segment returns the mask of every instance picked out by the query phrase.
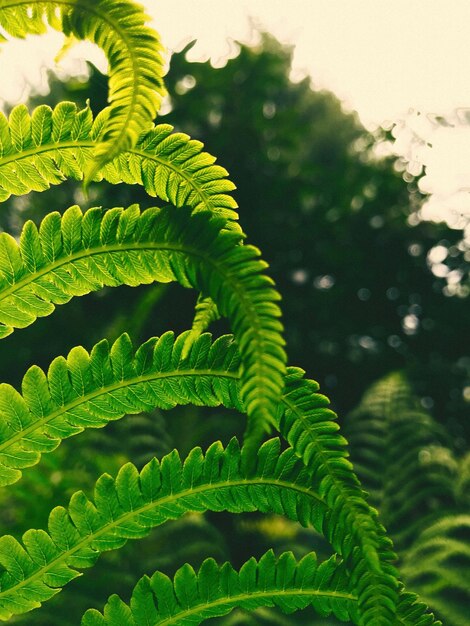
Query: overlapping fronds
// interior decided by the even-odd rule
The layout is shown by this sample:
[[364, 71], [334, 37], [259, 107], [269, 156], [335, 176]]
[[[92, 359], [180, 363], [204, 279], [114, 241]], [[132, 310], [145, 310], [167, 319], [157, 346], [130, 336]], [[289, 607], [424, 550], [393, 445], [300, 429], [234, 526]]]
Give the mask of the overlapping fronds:
[[109, 90], [110, 114], [107, 119], [100, 143], [94, 152], [94, 164], [85, 174], [89, 181], [103, 165], [136, 144], [139, 135], [150, 126], [157, 113], [164, 90], [163, 81], [163, 61], [161, 56], [162, 48], [156, 32], [146, 26], [146, 18], [141, 6], [126, 0], [0, 0], [0, 24], [10, 36], [23, 38], [28, 34], [40, 34], [45, 32], [48, 25], [68, 35], [73, 35], [79, 39], [88, 39], [102, 48], [109, 62]]
[[344, 572], [334, 557], [319, 564], [314, 553], [310, 553], [298, 562], [291, 552], [285, 552], [277, 558], [271, 550], [257, 561], [253, 557], [237, 571], [227, 562], [220, 566], [212, 559], [205, 560], [197, 573], [188, 563], [177, 571], [173, 580], [158, 571], [150, 578], [146, 576], [139, 581], [133, 592], [129, 607], [116, 595], [110, 598], [102, 614], [95, 610], [88, 610], [82, 618], [81, 626], [123, 626], [185, 624], [199, 624], [206, 619], [225, 615], [237, 607], [251, 610], [261, 607], [277, 607], [286, 614], [311, 606], [322, 616], [334, 615], [345, 622], [355, 611], [354, 595], [348, 591]]
[[469, 621], [470, 591], [470, 517], [469, 513], [457, 515], [453, 513], [443, 517], [423, 530], [410, 549], [406, 551], [401, 569], [405, 580], [410, 589], [418, 592], [423, 600], [436, 611], [448, 626], [467, 626]]
[[193, 287], [211, 297], [216, 303], [220, 312], [229, 319], [238, 344], [243, 363], [241, 393], [248, 418], [249, 439], [254, 443], [274, 424], [274, 415], [284, 382], [285, 356], [277, 303], [279, 297], [270, 278], [263, 274], [266, 264], [259, 259], [259, 251], [252, 246], [239, 246], [240, 234], [224, 230], [226, 220], [202, 213], [191, 214], [190, 210], [149, 209], [140, 214], [138, 206], [134, 205], [125, 210], [117, 208], [104, 212], [100, 209], [91, 209], [83, 215], [78, 207], [70, 207], [62, 217], [57, 213], [51, 213], [42, 221], [39, 231], [32, 222], [26, 222], [19, 244], [6, 233], [0, 234], [0, 333], [5, 337], [15, 328], [28, 326], [39, 316], [49, 315], [57, 304], [64, 304], [74, 296], [98, 290], [104, 285], [115, 286], [120, 284], [135, 285], [157, 281], [164, 282], [177, 281], [185, 287]]
[[2, 619], [31, 610], [50, 598], [63, 586], [78, 575], [77, 569], [91, 567], [101, 552], [121, 547], [129, 539], [136, 539], [147, 535], [150, 529], [170, 519], [177, 519], [189, 511], [229, 511], [234, 513], [257, 510], [282, 514], [305, 525], [320, 529], [326, 505], [311, 487], [311, 476], [291, 448], [282, 452], [279, 439], [268, 440], [259, 450], [253, 468], [246, 468], [246, 452], [241, 449], [236, 439], [232, 439], [225, 450], [219, 442], [212, 444], [204, 456], [200, 448], [194, 448], [183, 463], [175, 450], [160, 461], [154, 459], [139, 472], [132, 463], [124, 464], [115, 480], [106, 473], [96, 482], [93, 503], [81, 491], [74, 494], [67, 509], [58, 506], [51, 512], [47, 531], [29, 530], [23, 535], [23, 546], [11, 536], [0, 537], [0, 563], [4, 569], [0, 576], [0, 615]]
[[397, 598], [397, 583], [395, 569], [389, 564], [394, 558], [390, 540], [386, 537], [384, 529], [377, 520], [377, 512], [368, 505], [358, 480], [347, 457], [346, 441], [337, 431], [336, 416], [328, 407], [328, 400], [318, 393], [318, 383], [303, 378], [303, 371], [297, 368], [289, 368], [283, 400], [284, 410], [280, 420], [280, 431], [312, 471], [316, 481], [316, 488], [331, 508], [325, 518], [323, 532], [334, 547], [344, 558], [359, 592], [359, 610], [363, 624], [387, 625], [393, 622]]
[[[73, 102], [61, 102], [53, 110], [46, 105], [38, 106], [30, 116], [26, 105], [17, 105], [12, 111], [8, 119], [0, 112], [0, 201], [7, 199], [11, 194], [22, 195], [33, 190], [42, 191], [70, 177], [80, 180], [91, 169], [96, 147], [103, 141], [109, 117], [109, 109], [99, 114], [94, 120], [89, 106], [79, 111]], [[104, 178], [114, 184], [121, 182], [143, 185], [149, 195], [156, 196], [178, 207], [189, 206], [196, 210], [205, 210], [236, 219], [236, 202], [230, 194], [234, 187], [223, 167], [214, 164], [216, 158], [202, 150], [203, 144], [180, 132], [173, 132], [173, 127], [167, 124], [161, 124], [139, 135], [138, 139], [104, 167], [95, 176], [96, 181]]]
[[[142, 345], [134, 354], [128, 336], [122, 335], [111, 348], [105, 340], [95, 346], [90, 355], [82, 348], [72, 350], [67, 359], [60, 357], [52, 362], [47, 376], [37, 367], [30, 368], [23, 381], [23, 398], [9, 385], [0, 386], [0, 405], [5, 416], [3, 441], [0, 445], [3, 484], [19, 479], [21, 468], [38, 462], [41, 453], [55, 448], [62, 438], [71, 436], [87, 427], [99, 427], [114, 419], [154, 407], [171, 408], [178, 404], [222, 405], [244, 411], [245, 407], [239, 393], [240, 358], [230, 336], [222, 337], [212, 344], [210, 334], [203, 334], [193, 344], [187, 358], [183, 354], [188, 333], [181, 334], [175, 341], [173, 333], [167, 333], [159, 339], [154, 338]], [[317, 393], [318, 384], [303, 379], [301, 370], [289, 367], [286, 391], [280, 402], [281, 430], [294, 444], [297, 454], [302, 457], [312, 471], [315, 488], [321, 492], [332, 509], [324, 516], [322, 530], [335, 549], [345, 558], [349, 569], [362, 578], [364, 591], [375, 612], [377, 600], [370, 600], [370, 589], [376, 589], [377, 579], [387, 584], [385, 595], [393, 602], [394, 579], [387, 563], [392, 556], [375, 513], [368, 508], [348, 463], [344, 458], [344, 440], [337, 432], [334, 414], [327, 407], [327, 399]], [[360, 553], [354, 548], [359, 537], [363, 544]]]

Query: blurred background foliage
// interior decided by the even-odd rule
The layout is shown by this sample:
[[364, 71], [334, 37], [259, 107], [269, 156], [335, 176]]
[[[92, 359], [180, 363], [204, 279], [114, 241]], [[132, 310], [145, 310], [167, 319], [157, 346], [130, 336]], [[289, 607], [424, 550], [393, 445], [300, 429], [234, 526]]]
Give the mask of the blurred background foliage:
[[[464, 417], [470, 394], [470, 358], [465, 340], [470, 301], [468, 297], [468, 262], [462, 253], [461, 232], [441, 223], [422, 222], [416, 216], [423, 201], [415, 179], [404, 173], [395, 158], [378, 158], [376, 146], [388, 138], [386, 131], [366, 132], [354, 114], [345, 112], [333, 93], [312, 91], [309, 78], [293, 84], [289, 78], [291, 51], [266, 34], [256, 48], [241, 46], [239, 55], [222, 68], [186, 61], [186, 49], [173, 55], [166, 82], [169, 93], [167, 112], [160, 120], [202, 141], [235, 182], [241, 222], [250, 242], [260, 247], [281, 293], [290, 364], [301, 366], [318, 381], [340, 417], [350, 414], [344, 425], [359, 474], [396, 543], [405, 580], [449, 625], [465, 625], [470, 573], [470, 460], [465, 454], [470, 438], [470, 424]], [[96, 567], [37, 612], [14, 621], [19, 624], [77, 625], [85, 608], [102, 605], [110, 589], [126, 597], [136, 578], [157, 568], [171, 574], [187, 560], [196, 566], [208, 556], [237, 565], [273, 546], [278, 552], [290, 548], [298, 557], [313, 549], [327, 557], [329, 547], [315, 534], [276, 516], [192, 515], [153, 532], [149, 538], [105, 556]], [[139, 465], [176, 447], [183, 456], [195, 445], [208, 446], [215, 437], [225, 442], [244, 430], [240, 416], [222, 410], [190, 408], [126, 418], [101, 431], [88, 432], [65, 443], [25, 477], [10, 493], [1, 494], [0, 523], [4, 531], [18, 536], [28, 528], [44, 526], [49, 510], [80, 488], [88, 490], [102, 471], [114, 472], [128, 459]], [[113, 340], [126, 329], [136, 344], [171, 328], [178, 332], [190, 327], [195, 295], [172, 285], [109, 289], [80, 298], [2, 341], [0, 380], [18, 385], [26, 369], [34, 363], [46, 368], [52, 359], [81, 343], [88, 349], [103, 336]], [[27, 218], [37, 220], [51, 210], [62, 210], [71, 205], [113, 207], [138, 202], [145, 208], [159, 203], [135, 186], [94, 184], [85, 199], [78, 181], [68, 181], [48, 192], [8, 200], [1, 209], [0, 226], [15, 234]], [[107, 79], [91, 66], [89, 80], [61, 83], [51, 74], [51, 93], [45, 100], [51, 106], [66, 98], [84, 106], [89, 97], [95, 114], [106, 105]], [[249, 615], [239, 611], [214, 622], [226, 624], [295, 624], [313, 621], [307, 610], [289, 618], [267, 609]], [[454, 277], [453, 283], [431, 271], [434, 263], [447, 264]], [[215, 323], [213, 333], [226, 332], [223, 322]], [[318, 624], [335, 624], [335, 620], [314, 620]], [[31, 107], [43, 101], [32, 97]]]

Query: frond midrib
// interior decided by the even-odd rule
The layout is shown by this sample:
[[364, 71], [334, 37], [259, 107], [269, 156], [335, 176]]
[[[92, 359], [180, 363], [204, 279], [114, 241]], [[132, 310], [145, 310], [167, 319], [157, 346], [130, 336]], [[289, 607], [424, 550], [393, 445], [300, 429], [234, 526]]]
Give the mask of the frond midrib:
[[347, 592], [340, 592], [336, 590], [322, 590], [315, 587], [309, 588], [302, 587], [302, 589], [280, 589], [257, 591], [227, 596], [204, 604], [199, 604], [186, 610], [179, 612], [175, 615], [156, 622], [158, 626], [178, 623], [179, 620], [190, 616], [196, 614], [205, 608], [227, 605], [233, 605], [235, 607], [245, 600], [249, 600], [253, 598], [271, 598], [275, 596], [286, 597], [313, 596], [346, 600], [357, 602], [357, 597]]
[[61, 407], [45, 417], [36, 419], [33, 423], [0, 444], [0, 453], [15, 443], [22, 440], [28, 435], [37, 430], [54, 419], [81, 405], [99, 397], [120, 389], [130, 387], [155, 380], [183, 377], [200, 376], [213, 376], [213, 377], [239, 380], [239, 376], [237, 373], [224, 370], [219, 372], [207, 369], [203, 370], [198, 370], [191, 369], [187, 370], [176, 370], [168, 372], [158, 372], [116, 382], [106, 387], [102, 387], [76, 399]]
[[[252, 485], [263, 485], [277, 487], [281, 489], [287, 489], [305, 495], [323, 506], [328, 507], [321, 497], [313, 491], [296, 484], [267, 477], [256, 477], [247, 479], [239, 479], [232, 481], [226, 479], [186, 489], [176, 494], [170, 494], [159, 500], [153, 501], [126, 513], [120, 517], [108, 523], [99, 530], [87, 535], [74, 545], [71, 549], [61, 552], [59, 556], [53, 559], [34, 573], [11, 587], [0, 591], [0, 599], [7, 594], [14, 592], [44, 575], [55, 565], [62, 562], [88, 544], [96, 540], [102, 535], [108, 532], [113, 528], [129, 520], [136, 515], [140, 515], [153, 508], [175, 503], [180, 499], [192, 495], [212, 491]], [[186, 512], [192, 510], [188, 508]]]
[[[13, 163], [52, 151], [59, 150], [71, 150], [79, 148], [95, 148], [100, 143], [91, 139], [87, 140], [80, 139], [76, 141], [70, 140], [45, 144], [0, 157], [0, 170], [3, 165]], [[122, 154], [129, 153], [154, 162], [170, 170], [182, 178], [191, 188], [203, 204], [211, 211], [214, 205], [210, 194], [208, 194], [202, 189], [194, 184], [194, 180], [181, 168], [176, 167], [172, 162], [163, 159], [152, 153], [141, 149], [137, 146], [126, 149]], [[236, 216], [236, 212], [232, 209], [234, 216]]]

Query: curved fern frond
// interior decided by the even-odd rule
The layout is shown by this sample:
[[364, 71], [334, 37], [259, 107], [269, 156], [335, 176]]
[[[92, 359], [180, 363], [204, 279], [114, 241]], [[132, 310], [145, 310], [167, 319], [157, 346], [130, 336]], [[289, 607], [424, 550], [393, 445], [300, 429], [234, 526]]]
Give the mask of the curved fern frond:
[[47, 25], [67, 35], [73, 35], [79, 39], [88, 39], [102, 48], [109, 62], [109, 92], [110, 112], [99, 145], [95, 148], [93, 166], [85, 173], [88, 182], [103, 165], [134, 145], [142, 131], [150, 126], [157, 113], [164, 92], [162, 48], [156, 32], [146, 26], [147, 18], [140, 5], [124, 0], [0, 0], [0, 24], [11, 36], [23, 38], [28, 34], [40, 34], [46, 31]]
[[51, 597], [78, 574], [77, 569], [92, 567], [100, 553], [122, 547], [129, 540], [146, 536], [151, 528], [192, 511], [229, 511], [235, 513], [254, 510], [282, 514], [307, 526], [321, 527], [326, 505], [311, 488], [311, 475], [291, 449], [280, 453], [280, 440], [274, 439], [261, 445], [253, 469], [246, 467], [246, 451], [240, 448], [236, 439], [232, 439], [225, 450], [219, 442], [209, 447], [204, 456], [200, 448], [194, 448], [182, 464], [176, 449], [159, 462], [155, 458], [139, 472], [130, 462], [121, 468], [115, 480], [106, 473], [97, 480], [92, 503], [81, 491], [74, 494], [67, 509], [58, 506], [51, 512], [47, 531], [29, 530], [23, 535], [23, 545], [11, 536], [0, 537], [0, 563], [4, 569], [0, 576], [0, 618], [7, 619], [12, 615], [32, 610]]
[[42, 454], [54, 450], [63, 439], [77, 434], [90, 427], [99, 428], [128, 414], [135, 414], [155, 408], [168, 409], [189, 403], [204, 406], [223, 406], [239, 409], [243, 407], [239, 394], [240, 358], [235, 344], [230, 336], [221, 337], [212, 343], [210, 334], [203, 334], [193, 345], [187, 357], [182, 356], [188, 332], [176, 338], [170, 330], [159, 338], [152, 338], [143, 344], [134, 352], [128, 335], [124, 334], [111, 346], [104, 340], [95, 345], [90, 354], [82, 347], [73, 348], [66, 358], [60, 357], [53, 360], [46, 375], [38, 366], [30, 367], [23, 379], [21, 396], [11, 385], [0, 384], [0, 485], [12, 484], [21, 478], [21, 469], [38, 463]]
[[393, 623], [398, 598], [396, 573], [391, 563], [396, 557], [392, 550], [392, 544], [385, 534], [385, 530], [378, 521], [377, 512], [369, 506], [351, 464], [347, 459], [346, 440], [338, 434], [337, 416], [328, 408], [329, 400], [318, 393], [318, 384], [314, 381], [303, 379], [303, 369], [289, 368], [282, 402], [285, 408], [280, 417], [280, 431], [315, 477], [316, 488], [331, 508], [325, 519], [323, 533], [345, 560], [354, 582], [360, 590], [359, 605], [361, 624], [386, 625]]
[[[150, 626], [176, 624], [199, 624], [207, 619], [227, 614], [237, 607], [250, 611], [260, 607], [275, 607], [288, 614], [311, 606], [321, 616], [333, 615], [340, 620], [357, 623], [357, 596], [349, 590], [346, 572], [335, 556], [319, 564], [315, 554], [311, 552], [297, 562], [292, 552], [284, 552], [277, 558], [271, 549], [257, 561], [253, 558], [244, 564], [238, 573], [227, 561], [220, 567], [214, 559], [205, 559], [197, 573], [188, 563], [179, 569], [172, 580], [157, 570], [151, 578], [145, 576], [139, 581], [133, 591], [129, 605], [125, 604], [116, 594], [110, 597], [102, 613], [91, 608], [82, 617], [81, 626], [139, 626], [146, 623]], [[417, 595], [401, 591], [395, 624], [406, 626], [443, 626], [427, 610], [426, 606], [417, 600]]]
[[177, 281], [183, 286], [195, 288], [211, 297], [216, 303], [220, 312], [229, 319], [238, 344], [243, 363], [241, 393], [248, 418], [249, 439], [254, 442], [274, 424], [274, 416], [283, 386], [285, 363], [284, 341], [281, 334], [280, 311], [276, 303], [280, 297], [273, 287], [273, 281], [262, 273], [267, 264], [259, 259], [259, 251], [252, 246], [239, 245], [241, 234], [225, 230], [226, 220], [203, 213], [191, 214], [190, 210], [149, 209], [140, 214], [138, 206], [134, 205], [125, 210], [117, 208], [104, 212], [100, 209], [91, 209], [83, 215], [78, 207], [70, 207], [62, 217], [57, 213], [50, 213], [43, 221], [38, 231], [32, 222], [26, 222], [19, 244], [6, 233], [0, 233], [0, 334], [5, 337], [15, 328], [28, 326], [39, 316], [49, 315], [57, 304], [67, 303], [73, 296], [95, 291], [106, 285], [110, 286]]
[[[100, 113], [94, 120], [89, 106], [79, 111], [73, 102], [61, 102], [53, 110], [45, 104], [37, 107], [30, 116], [26, 105], [15, 106], [8, 119], [0, 112], [0, 201], [6, 200], [11, 194], [22, 195], [33, 190], [41, 191], [70, 177], [80, 180], [92, 166], [94, 151], [103, 139], [109, 114], [109, 109]], [[178, 207], [189, 206], [196, 210], [207, 210], [233, 219], [237, 219], [237, 205], [230, 193], [236, 186], [227, 178], [228, 173], [223, 167], [214, 164], [216, 159], [202, 150], [204, 145], [183, 133], [173, 133], [173, 127], [167, 124], [161, 124], [139, 135], [137, 141], [103, 167], [95, 177], [96, 181], [104, 178], [114, 184], [122, 182], [142, 185], [149, 195], [156, 196]]]
[[[175, 340], [171, 331], [158, 339], [150, 339], [133, 354], [129, 338], [123, 334], [110, 349], [106, 340], [98, 343], [89, 354], [82, 348], [74, 348], [66, 359], [59, 357], [52, 362], [47, 376], [36, 366], [28, 371], [23, 382], [23, 397], [8, 385], [0, 385], [0, 410], [4, 417], [0, 447], [1, 479], [4, 484], [18, 480], [21, 468], [38, 462], [41, 454], [55, 448], [62, 438], [74, 435], [87, 427], [103, 427], [108, 421], [155, 407], [168, 408], [187, 403], [215, 406], [220, 404], [243, 411], [245, 407], [239, 395], [240, 358], [229, 336], [223, 337], [212, 344], [210, 334], [204, 334], [194, 343], [187, 358], [182, 355], [188, 333], [184, 333]], [[302, 370], [289, 368], [285, 393], [280, 402], [281, 430], [296, 445], [295, 449], [312, 470], [315, 490], [321, 490], [331, 509], [324, 517], [322, 531], [335, 549], [344, 557], [349, 568], [362, 577], [362, 587], [371, 605], [370, 588], [384, 594], [391, 604], [395, 582], [388, 561], [394, 556], [373, 511], [369, 509], [345, 456], [344, 440], [337, 432], [336, 417], [327, 407], [328, 400], [319, 394], [317, 383], [302, 379]], [[296, 436], [302, 425], [299, 414], [305, 422], [303, 434], [300, 438]], [[359, 536], [362, 550], [353, 549]]]
[[406, 378], [400, 373], [393, 373], [376, 382], [364, 395], [359, 405], [346, 420], [345, 428], [359, 477], [364, 480], [366, 488], [371, 486], [381, 515], [397, 547], [402, 563], [400, 570], [407, 585], [416, 592], [451, 626], [464, 626], [468, 621], [468, 609], [470, 597], [467, 581], [470, 575], [470, 516], [461, 513], [469, 508], [460, 500], [459, 465], [451, 450], [445, 447], [446, 435], [444, 430], [422, 407], [414, 395]]
[[339, 567], [335, 556], [319, 564], [314, 553], [310, 553], [298, 562], [291, 552], [282, 553], [278, 558], [270, 550], [257, 561], [253, 557], [237, 571], [227, 562], [220, 566], [212, 559], [205, 559], [197, 573], [188, 563], [177, 571], [173, 581], [158, 571], [150, 578], [145, 576], [136, 584], [128, 607], [116, 594], [109, 599], [102, 614], [95, 610], [87, 610], [81, 622], [81, 626], [135, 626], [146, 623], [150, 626], [177, 624], [199, 624], [207, 619], [228, 614], [236, 607], [251, 610], [261, 607], [277, 607], [285, 614], [311, 606], [322, 616], [332, 615], [346, 622], [355, 612], [355, 597], [347, 590], [347, 579], [343, 569]]

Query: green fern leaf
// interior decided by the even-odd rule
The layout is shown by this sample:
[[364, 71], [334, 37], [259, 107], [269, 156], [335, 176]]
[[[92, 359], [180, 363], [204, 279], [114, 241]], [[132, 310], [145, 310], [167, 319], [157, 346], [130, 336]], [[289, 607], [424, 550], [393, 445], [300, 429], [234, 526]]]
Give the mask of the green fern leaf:
[[[458, 475], [458, 464], [450, 450], [444, 446], [446, 439], [444, 429], [427, 414], [414, 396], [407, 381], [401, 373], [392, 373], [374, 384], [365, 394], [360, 404], [346, 420], [345, 433], [351, 446], [356, 470], [365, 487], [374, 494], [375, 502], [399, 552], [407, 549], [424, 527], [441, 515], [444, 510], [455, 505], [454, 488]], [[403, 448], [403, 441], [407, 441], [407, 447]]]
[[[89, 106], [78, 112], [74, 103], [62, 102], [53, 110], [43, 104], [34, 110], [30, 122], [26, 107], [22, 104], [14, 108], [8, 121], [0, 112], [0, 200], [6, 200], [12, 193], [19, 195], [58, 184], [69, 177], [81, 180], [86, 172], [91, 168], [95, 151], [103, 138], [110, 113], [109, 109], [100, 113], [94, 121]], [[238, 206], [230, 193], [236, 186], [227, 178], [227, 171], [214, 163], [216, 158], [202, 151], [202, 142], [191, 140], [187, 134], [173, 132], [173, 127], [167, 124], [161, 124], [140, 135], [135, 145], [130, 146], [97, 173], [96, 180], [103, 178], [114, 184], [122, 182], [143, 185], [149, 195], [156, 196], [179, 207], [189, 206], [196, 210], [207, 210], [227, 217], [233, 220], [238, 218], [235, 210]], [[24, 168], [31, 172], [30, 179], [20, 174]]]
[[253, 470], [246, 467], [246, 453], [234, 438], [225, 449], [218, 443], [213, 444], [204, 455], [199, 448], [194, 448], [183, 463], [175, 450], [158, 462], [155, 458], [139, 472], [130, 462], [122, 467], [115, 480], [106, 473], [96, 482], [93, 503], [81, 492], [74, 493], [67, 509], [56, 507], [50, 514], [48, 531], [28, 530], [23, 537], [23, 545], [10, 536], [0, 537], [0, 564], [5, 570], [0, 575], [0, 618], [7, 619], [12, 615], [31, 610], [50, 598], [78, 574], [77, 569], [92, 567], [101, 552], [119, 548], [129, 540], [146, 536], [152, 528], [172, 519], [177, 519], [189, 511], [229, 511], [233, 513], [256, 510], [284, 515], [306, 526], [313, 526], [320, 531], [327, 506], [310, 487], [312, 477], [291, 449], [281, 452], [279, 439], [269, 440], [259, 449]]
[[[24, 227], [19, 247], [14, 239], [4, 233], [0, 234], [0, 322], [4, 335], [9, 331], [30, 325], [38, 316], [49, 314], [55, 305], [65, 303], [75, 296], [98, 290], [104, 285], [115, 286], [120, 284], [135, 285], [157, 281], [164, 282], [177, 281], [186, 287], [193, 287], [212, 297], [221, 313], [229, 319], [238, 342], [243, 364], [241, 392], [248, 417], [249, 440], [255, 445], [273, 425], [276, 408], [282, 391], [285, 357], [277, 301], [279, 297], [270, 278], [262, 273], [267, 265], [259, 259], [259, 251], [251, 246], [240, 246], [240, 234], [225, 230], [226, 220], [203, 213], [191, 214], [189, 210], [149, 209], [141, 214], [136, 205], [126, 210], [114, 209], [105, 212], [94, 208], [82, 215], [78, 207], [71, 207], [62, 217], [57, 213], [51, 213], [43, 220], [38, 233], [31, 221]], [[31, 270], [31, 255], [36, 255], [38, 241], [42, 252], [35, 258], [37, 269]]]
[[467, 508], [459, 506], [459, 466], [450, 449], [445, 447], [446, 435], [444, 429], [425, 412], [402, 374], [392, 373], [371, 386], [346, 422], [346, 430], [358, 473], [368, 488], [372, 485], [379, 510], [397, 546], [403, 564], [401, 569], [405, 583], [418, 592], [425, 602], [440, 614], [449, 626], [463, 626], [468, 621], [467, 608], [470, 598], [465, 582], [470, 572], [470, 518], [466, 514]]
[[392, 551], [391, 543], [377, 519], [377, 512], [368, 505], [364, 493], [347, 457], [346, 440], [337, 433], [336, 415], [328, 408], [328, 399], [318, 394], [318, 383], [303, 379], [303, 370], [289, 367], [283, 403], [286, 407], [280, 419], [280, 431], [312, 471], [317, 480], [316, 487], [331, 507], [332, 513], [325, 521], [323, 532], [332, 545], [344, 558], [354, 580], [360, 584], [359, 608], [362, 620], [361, 624], [385, 625], [393, 622], [397, 600], [397, 584], [396, 573], [391, 563], [396, 557]]
[[[54, 0], [0, 0], [0, 24], [10, 36], [23, 38], [28, 34], [40, 34], [46, 31], [47, 25], [79, 39], [88, 39], [103, 49], [109, 62], [109, 91], [110, 113], [102, 133], [101, 142], [93, 152], [93, 162], [86, 172], [86, 182], [90, 181], [103, 166], [122, 152], [135, 145], [141, 132], [150, 126], [157, 113], [162, 97], [165, 92], [162, 79], [163, 73], [162, 47], [156, 33], [145, 25], [147, 19], [140, 6], [126, 0], [75, 0], [65, 3]], [[22, 149], [28, 144], [28, 133], [16, 135], [15, 147]], [[28, 122], [22, 109], [22, 119], [14, 122], [21, 131], [27, 131]]]
[[261, 607], [277, 607], [285, 614], [311, 606], [322, 616], [334, 615], [338, 618], [345, 621], [355, 614], [355, 597], [347, 591], [347, 581], [341, 568], [334, 557], [319, 564], [314, 553], [310, 553], [298, 562], [290, 551], [277, 557], [270, 550], [257, 561], [253, 558], [246, 562], [237, 573], [228, 562], [220, 566], [212, 559], [205, 560], [197, 573], [187, 564], [177, 571], [173, 581], [158, 571], [150, 578], [145, 576], [136, 585], [128, 607], [117, 595], [110, 598], [102, 614], [95, 610], [88, 610], [82, 618], [81, 626], [135, 626], [139, 624], [159, 625], [168, 624], [199, 624], [207, 619], [228, 614], [236, 607], [251, 610]]
[[[236, 606], [249, 611], [262, 607], [275, 607], [287, 615], [311, 605], [320, 616], [333, 615], [342, 621], [357, 623], [357, 597], [349, 591], [347, 577], [342, 566], [335, 557], [319, 564], [314, 553], [310, 553], [297, 562], [292, 553], [286, 552], [277, 557], [270, 550], [257, 561], [253, 558], [244, 564], [238, 573], [228, 562], [220, 566], [212, 559], [205, 559], [197, 573], [187, 563], [176, 572], [173, 581], [158, 571], [150, 578], [145, 576], [136, 584], [128, 606], [116, 594], [110, 597], [102, 613], [94, 609], [87, 610], [81, 621], [81, 626], [139, 626], [146, 623], [150, 626], [176, 624], [199, 624], [205, 620], [230, 613]], [[442, 626], [417, 599], [416, 595], [401, 590], [396, 624], [403, 626]]]

